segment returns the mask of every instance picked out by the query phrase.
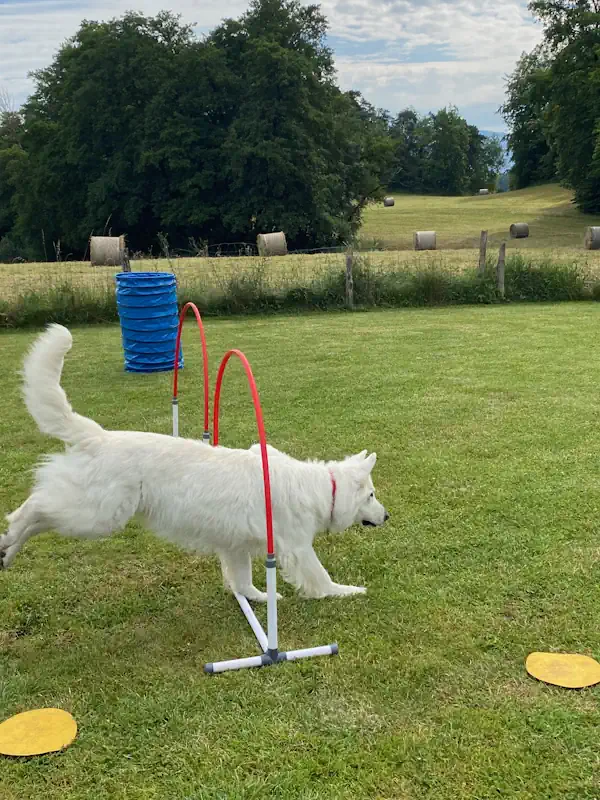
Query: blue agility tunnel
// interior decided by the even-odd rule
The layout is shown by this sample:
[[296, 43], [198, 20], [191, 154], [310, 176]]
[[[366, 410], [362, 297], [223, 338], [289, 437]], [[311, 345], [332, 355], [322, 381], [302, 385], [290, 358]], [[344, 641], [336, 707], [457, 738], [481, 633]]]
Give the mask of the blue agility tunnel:
[[[175, 275], [167, 272], [122, 272], [115, 275], [117, 306], [120, 320], [125, 361], [125, 370], [132, 372], [152, 372], [173, 370], [178, 324], [177, 292]], [[178, 368], [183, 368], [183, 357], [181, 349]]]

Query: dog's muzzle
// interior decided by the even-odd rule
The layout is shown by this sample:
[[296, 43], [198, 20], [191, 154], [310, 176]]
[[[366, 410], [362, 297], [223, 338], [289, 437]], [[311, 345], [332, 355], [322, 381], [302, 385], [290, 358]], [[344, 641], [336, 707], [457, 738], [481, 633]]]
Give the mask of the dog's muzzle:
[[[368, 527], [378, 527], [377, 523], [375, 523], [369, 520], [362, 520], [362, 525]], [[390, 518], [390, 514], [386, 511], [384, 518], [384, 523]]]

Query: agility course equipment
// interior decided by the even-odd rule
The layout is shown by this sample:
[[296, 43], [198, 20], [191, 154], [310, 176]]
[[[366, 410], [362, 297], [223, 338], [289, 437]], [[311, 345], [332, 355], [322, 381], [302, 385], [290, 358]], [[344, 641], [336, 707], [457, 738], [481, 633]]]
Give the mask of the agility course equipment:
[[178, 438], [179, 432], [178, 380], [179, 374], [179, 360], [181, 349], [181, 338], [183, 325], [188, 309], [192, 310], [196, 319], [201, 341], [203, 364], [204, 408], [204, 415], [203, 440], [210, 443], [209, 412], [209, 377], [207, 347], [205, 334], [201, 316], [196, 305], [191, 302], [187, 302], [180, 313], [176, 339], [174, 365], [172, 408], [172, 416], [173, 436]]
[[[169, 371], [174, 368], [173, 357], [173, 345], [175, 341], [178, 323], [177, 289], [176, 278], [171, 272], [120, 272], [115, 275], [117, 308], [121, 326], [122, 342], [125, 360], [125, 370], [129, 372], [148, 373], [160, 371]], [[178, 349], [179, 357], [176, 362], [176, 367], [183, 367], [183, 357]]]
[[43, 708], [24, 712], [14, 715], [0, 724], [0, 754], [15, 757], [25, 757], [46, 754], [64, 749], [73, 742], [77, 734], [77, 724], [74, 718], [66, 711], [56, 708]]
[[[258, 391], [249, 361], [241, 350], [232, 349], [225, 354], [218, 369], [213, 406], [213, 445], [219, 446], [219, 418], [222, 384], [226, 366], [235, 355], [244, 368], [253, 403], [260, 445], [265, 503], [266, 533], [267, 633], [263, 628], [246, 597], [233, 593], [260, 646], [262, 654], [254, 656], [204, 664], [204, 672], [211, 674], [256, 667], [268, 666], [287, 661], [294, 661], [318, 656], [337, 655], [338, 651], [337, 643], [296, 650], [279, 651], [278, 633], [276, 556], [274, 541], [270, 475], [265, 426]], [[209, 417], [208, 361], [206, 341], [201, 316], [194, 303], [187, 303], [181, 311], [175, 354], [175, 364], [179, 351], [182, 328], [187, 310], [191, 308], [196, 318], [202, 345], [204, 372], [204, 441], [210, 441]], [[174, 374], [173, 403], [173, 436], [179, 436], [177, 368]]]
[[594, 659], [586, 655], [567, 653], [533, 652], [526, 658], [526, 669], [530, 675], [540, 681], [565, 688], [579, 689], [591, 686], [600, 682], [600, 664]]

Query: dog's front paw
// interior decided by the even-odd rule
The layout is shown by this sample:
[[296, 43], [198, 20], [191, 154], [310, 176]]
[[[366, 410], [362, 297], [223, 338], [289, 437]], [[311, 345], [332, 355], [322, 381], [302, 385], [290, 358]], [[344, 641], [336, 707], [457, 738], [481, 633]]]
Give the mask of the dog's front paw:
[[8, 545], [6, 544], [7, 536], [6, 534], [0, 536], [0, 570], [6, 569], [9, 563], [5, 563], [5, 559], [7, 562], [7, 553]]
[[328, 592], [328, 595], [333, 597], [340, 596], [348, 596], [361, 594], [366, 594], [367, 590], [366, 587], [347, 585], [334, 584], [330, 592]]
[[14, 555], [15, 554], [11, 554], [11, 549], [7, 546], [3, 547], [0, 543], [0, 571], [8, 569], [13, 559]]
[[[268, 593], [260, 591], [253, 587], [252, 589], [241, 593], [247, 600], [251, 602], [262, 603], [266, 603], [268, 599]], [[278, 593], [276, 595], [277, 600], [282, 600], [282, 595]]]

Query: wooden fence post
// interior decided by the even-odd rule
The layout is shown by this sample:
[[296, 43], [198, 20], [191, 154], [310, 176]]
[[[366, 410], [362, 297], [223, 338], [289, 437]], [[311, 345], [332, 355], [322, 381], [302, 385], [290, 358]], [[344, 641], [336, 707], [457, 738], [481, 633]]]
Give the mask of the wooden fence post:
[[124, 247], [122, 252], [121, 263], [121, 267], [123, 272], [131, 272], [131, 268], [130, 263], [128, 248]]
[[353, 309], [354, 304], [353, 269], [353, 254], [352, 250], [348, 250], [346, 254], [346, 270], [345, 295], [346, 305], [348, 309]]
[[504, 241], [500, 247], [497, 268], [497, 284], [499, 295], [503, 300], [505, 297], [505, 266], [506, 248], [506, 244]]
[[479, 269], [479, 275], [483, 275], [485, 271], [486, 264], [487, 248], [488, 230], [482, 230], [480, 237]]

